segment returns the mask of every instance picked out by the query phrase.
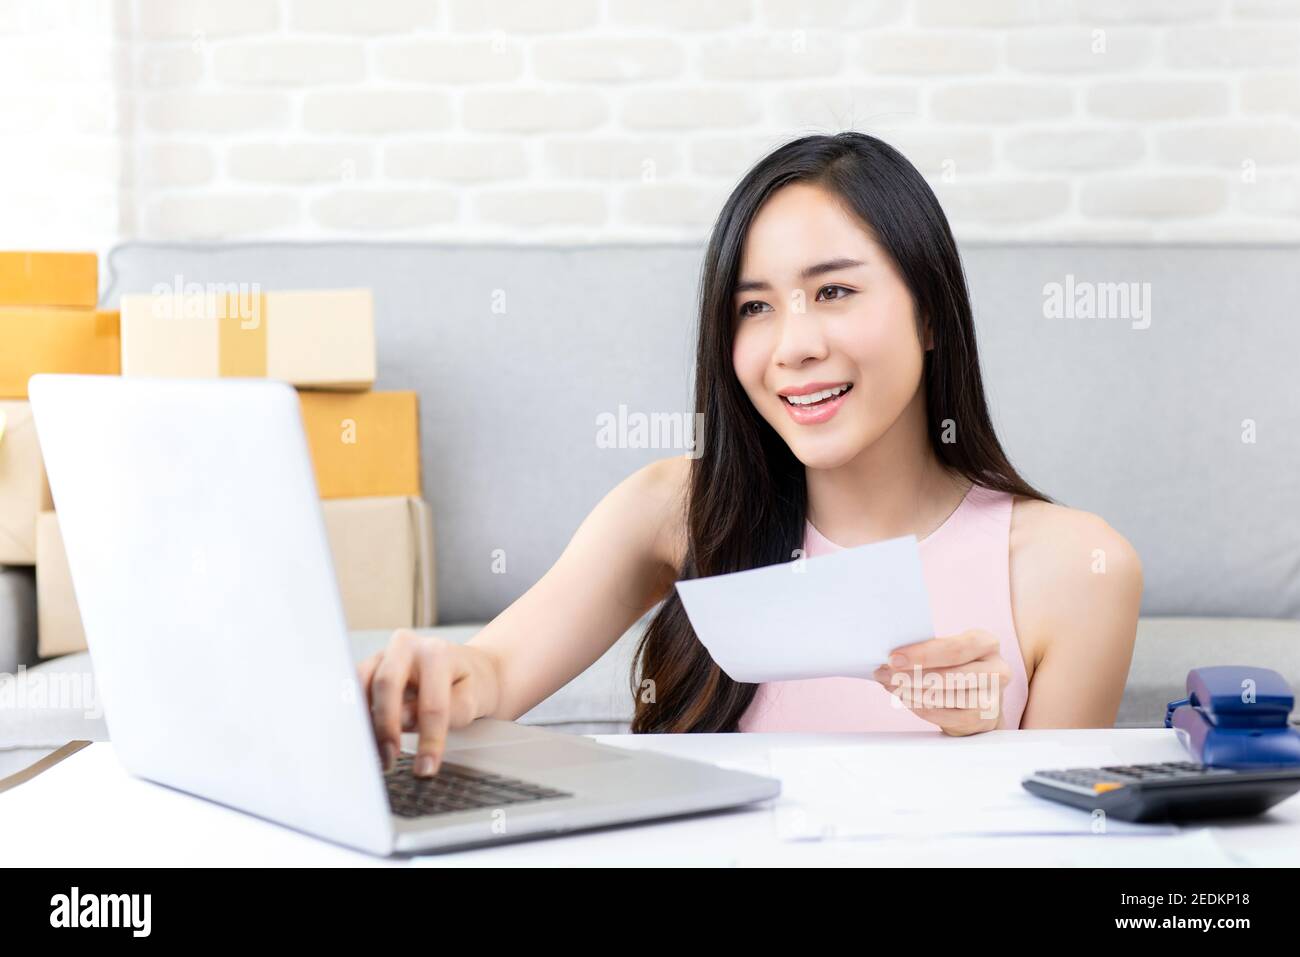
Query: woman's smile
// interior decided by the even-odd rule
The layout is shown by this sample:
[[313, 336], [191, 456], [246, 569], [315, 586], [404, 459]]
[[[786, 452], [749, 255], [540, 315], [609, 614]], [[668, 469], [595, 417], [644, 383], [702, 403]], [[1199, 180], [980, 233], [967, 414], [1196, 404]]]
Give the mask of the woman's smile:
[[850, 381], [834, 384], [818, 383], [782, 390], [778, 393], [787, 412], [797, 424], [810, 425], [823, 423], [832, 418], [843, 404], [853, 386]]

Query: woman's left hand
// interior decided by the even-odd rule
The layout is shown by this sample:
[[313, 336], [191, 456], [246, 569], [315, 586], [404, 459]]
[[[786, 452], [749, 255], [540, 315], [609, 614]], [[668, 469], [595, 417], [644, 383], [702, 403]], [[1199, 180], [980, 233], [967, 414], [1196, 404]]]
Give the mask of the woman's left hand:
[[987, 631], [974, 629], [952, 636], [935, 638], [894, 649], [889, 663], [878, 668], [873, 675], [901, 704], [923, 719], [938, 726], [946, 735], [961, 736], [997, 729], [1000, 716], [1003, 691], [1011, 676], [1010, 668], [1001, 656], [998, 637]]

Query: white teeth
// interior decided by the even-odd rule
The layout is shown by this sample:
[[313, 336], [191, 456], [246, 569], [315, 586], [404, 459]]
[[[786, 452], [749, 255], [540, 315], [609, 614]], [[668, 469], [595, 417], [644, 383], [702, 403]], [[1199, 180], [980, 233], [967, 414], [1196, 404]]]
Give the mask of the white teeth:
[[815, 403], [832, 397], [842, 393], [848, 389], [848, 385], [846, 384], [832, 388], [809, 394], [796, 396], [788, 396], [784, 397], [789, 404], [798, 405], [806, 405]]

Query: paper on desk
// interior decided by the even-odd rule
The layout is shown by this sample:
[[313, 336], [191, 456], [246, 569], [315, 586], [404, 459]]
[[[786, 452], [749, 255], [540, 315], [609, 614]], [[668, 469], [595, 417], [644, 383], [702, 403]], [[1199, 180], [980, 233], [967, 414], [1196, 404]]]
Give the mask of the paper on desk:
[[735, 681], [751, 683], [839, 676], [869, 678], [894, 648], [934, 637], [918, 546], [914, 535], [839, 551], [832, 554], [723, 575], [677, 582], [677, 589], [696, 634], [720, 667]]
[[1094, 841], [1048, 835], [940, 836], [932, 839], [907, 836], [868, 840], [756, 842], [737, 855], [734, 867], [773, 867], [882, 866], [894, 868], [971, 867], [1074, 867], [1107, 868], [1240, 867], [1244, 862], [1222, 846], [1211, 828], [1180, 829], [1176, 835], [1127, 835], [1124, 840]]
[[771, 749], [772, 772], [783, 781], [782, 797], [774, 809], [778, 836], [788, 840], [958, 834], [1014, 835], [1033, 834], [1076, 835], [1175, 834], [1178, 828], [1169, 825], [1135, 824], [1059, 804], [1033, 795], [1021, 786], [1021, 779], [1033, 770], [1107, 766], [1123, 763], [1110, 747], [1063, 748], [1040, 744], [988, 744], [955, 740], [941, 745], [853, 745], [797, 749]]

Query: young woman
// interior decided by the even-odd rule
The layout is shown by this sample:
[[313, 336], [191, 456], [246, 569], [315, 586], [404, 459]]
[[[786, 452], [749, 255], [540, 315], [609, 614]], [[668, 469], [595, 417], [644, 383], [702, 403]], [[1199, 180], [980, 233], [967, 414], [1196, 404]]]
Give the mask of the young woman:
[[[659, 460], [626, 478], [596, 506], [550, 571], [463, 647], [403, 631], [360, 668], [385, 766], [392, 764], [402, 729], [419, 731], [416, 774], [435, 773], [447, 731], [484, 715], [514, 720], [584, 671], [647, 610], [662, 601], [637, 651], [634, 732], [936, 730], [958, 736], [996, 728], [1098, 727], [1113, 724], [1130, 662], [1142, 589], [1141, 563], [1128, 542], [1097, 516], [1053, 504], [1016, 474], [996, 437], [987, 412], [964, 274], [946, 218], [924, 179], [897, 150], [865, 134], [799, 138], [768, 155], [737, 186], [717, 219], [704, 259], [695, 405], [703, 414], [702, 455]], [[694, 635], [673, 582], [762, 566], [908, 534], [917, 536], [938, 637], [899, 649], [873, 678], [829, 678], [748, 686], [728, 679]]]

